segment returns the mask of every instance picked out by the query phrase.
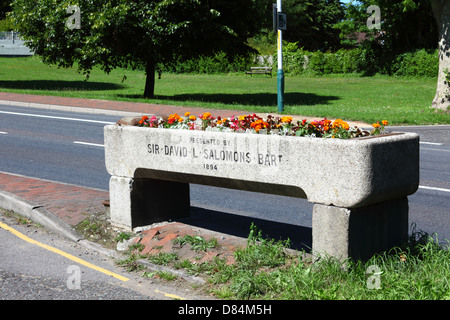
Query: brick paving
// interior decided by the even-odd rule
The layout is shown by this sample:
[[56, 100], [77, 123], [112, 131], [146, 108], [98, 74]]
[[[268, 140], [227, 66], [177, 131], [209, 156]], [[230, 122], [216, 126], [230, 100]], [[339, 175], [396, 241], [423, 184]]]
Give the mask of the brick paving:
[[84, 219], [86, 213], [91, 214], [106, 211], [103, 202], [109, 198], [109, 193], [106, 191], [88, 188], [33, 178], [16, 175], [0, 172], [0, 191], [7, 192], [27, 201], [43, 207], [60, 218], [69, 225], [73, 227]]

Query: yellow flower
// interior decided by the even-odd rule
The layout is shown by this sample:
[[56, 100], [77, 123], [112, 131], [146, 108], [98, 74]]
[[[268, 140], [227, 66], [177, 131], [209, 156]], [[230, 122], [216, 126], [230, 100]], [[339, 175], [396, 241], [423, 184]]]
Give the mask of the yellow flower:
[[192, 114], [189, 118], [189, 120], [194, 121], [196, 120], [196, 117], [193, 115]]
[[245, 115], [241, 115], [240, 117], [239, 115], [239, 121], [245, 121], [246, 116]]
[[388, 125], [388, 121], [386, 120], [382, 120], [382, 124], [385, 126]]
[[185, 117], [189, 117], [190, 116], [190, 112], [186, 112], [185, 115]]

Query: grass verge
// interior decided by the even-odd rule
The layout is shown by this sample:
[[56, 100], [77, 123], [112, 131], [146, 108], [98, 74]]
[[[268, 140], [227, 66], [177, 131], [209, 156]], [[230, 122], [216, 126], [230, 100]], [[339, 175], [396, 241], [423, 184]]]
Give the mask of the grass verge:
[[[182, 260], [175, 253], [159, 253], [153, 256], [144, 256], [152, 263], [186, 271], [192, 275], [204, 277], [208, 281], [203, 289], [220, 299], [299, 300], [450, 300], [450, 253], [447, 246], [439, 243], [438, 239], [420, 231], [412, 233], [406, 245], [374, 256], [369, 261], [355, 261], [349, 260], [342, 263], [328, 257], [323, 257], [317, 261], [312, 261], [311, 256], [303, 252], [293, 254], [289, 247], [289, 241], [276, 241], [262, 237], [262, 232], [252, 225], [246, 246], [235, 251], [235, 263], [228, 265], [224, 259], [216, 258], [212, 261], [198, 264], [186, 259]], [[144, 272], [144, 276], [153, 276], [157, 274], [160, 278], [172, 281], [176, 278], [156, 272]], [[135, 263], [140, 256], [134, 251], [130, 259], [122, 263], [136, 267]]]

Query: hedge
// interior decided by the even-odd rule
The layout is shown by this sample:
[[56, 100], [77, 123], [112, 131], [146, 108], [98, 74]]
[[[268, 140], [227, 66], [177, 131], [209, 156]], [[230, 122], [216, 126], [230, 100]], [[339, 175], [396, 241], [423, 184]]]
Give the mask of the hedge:
[[[437, 77], [439, 68], [438, 50], [427, 50], [423, 49], [413, 52], [408, 52], [396, 55], [387, 53], [382, 50], [376, 52], [370, 49], [365, 48], [341, 49], [335, 52], [328, 52], [324, 53], [319, 51], [311, 52], [298, 47], [297, 43], [285, 43], [283, 50], [283, 67], [286, 75], [311, 75], [344, 74], [370, 75], [381, 74], [398, 76], [421, 77]], [[224, 52], [217, 52], [214, 57], [203, 56], [186, 61], [178, 61], [169, 65], [159, 66], [161, 72], [180, 73], [194, 73], [217, 74], [242, 72], [258, 64], [256, 57], [246, 56], [239, 56], [230, 59]], [[277, 69], [277, 58], [275, 54], [272, 65], [275, 74]], [[264, 65], [268, 65], [267, 60]]]

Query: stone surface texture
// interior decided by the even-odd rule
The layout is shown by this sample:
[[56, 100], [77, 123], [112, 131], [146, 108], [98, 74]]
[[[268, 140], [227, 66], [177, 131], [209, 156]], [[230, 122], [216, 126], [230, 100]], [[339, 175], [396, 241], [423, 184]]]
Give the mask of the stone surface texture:
[[105, 157], [107, 171], [111, 174], [110, 185], [111, 219], [112, 223], [128, 229], [190, 215], [189, 183], [207, 185], [305, 198], [314, 204], [312, 224], [312, 252], [318, 256], [324, 254], [343, 260], [349, 258], [366, 259], [375, 253], [404, 244], [408, 236], [408, 196], [416, 192], [419, 184], [419, 138], [417, 134], [405, 133], [347, 140], [281, 136], [257, 134], [146, 128], [118, 124], [105, 127]]
[[113, 125], [105, 127], [105, 145], [106, 167], [111, 176], [134, 178], [148, 178], [209, 185], [307, 198], [310, 202], [347, 208], [356, 208], [413, 194], [417, 191], [419, 183], [419, 138], [416, 134], [408, 133], [372, 138], [345, 140], [298, 137], [286, 137], [267, 135], [144, 128]]

